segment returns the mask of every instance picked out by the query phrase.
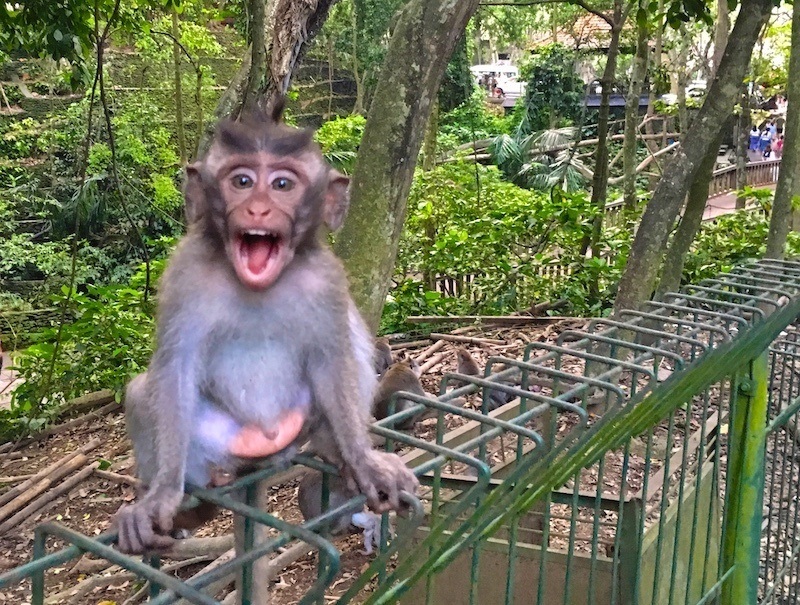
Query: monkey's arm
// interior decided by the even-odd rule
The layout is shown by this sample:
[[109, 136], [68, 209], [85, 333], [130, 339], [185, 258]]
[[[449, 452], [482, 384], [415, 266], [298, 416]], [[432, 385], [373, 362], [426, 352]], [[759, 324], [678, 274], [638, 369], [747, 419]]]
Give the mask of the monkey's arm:
[[146, 492], [135, 504], [121, 508], [116, 517], [116, 524], [119, 531], [119, 548], [125, 552], [136, 553], [168, 548], [172, 541], [168, 534], [172, 530], [174, 517], [183, 498], [184, 478], [193, 418], [199, 398], [198, 373], [200, 361], [199, 357], [204, 331], [195, 327], [197, 315], [192, 316], [181, 309], [165, 306], [159, 319], [158, 346], [149, 367], [143, 396], [126, 402], [126, 412], [129, 418], [129, 433], [134, 444], [139, 474], [147, 483]]
[[[358, 372], [365, 370], [359, 367], [351, 352], [349, 337], [343, 335], [336, 346], [332, 343], [317, 349], [312, 355], [308, 367], [315, 401], [330, 428], [330, 435], [321, 435], [323, 441], [331, 437], [343, 466], [342, 472], [351, 489], [357, 489], [366, 496], [369, 507], [376, 512], [382, 513], [392, 509], [402, 510], [399, 495], [402, 490], [413, 493], [418, 485], [417, 479], [397, 455], [373, 450], [367, 429], [367, 412], [369, 402], [358, 401], [361, 391], [358, 385]], [[367, 366], [366, 371], [372, 373], [372, 366]]]

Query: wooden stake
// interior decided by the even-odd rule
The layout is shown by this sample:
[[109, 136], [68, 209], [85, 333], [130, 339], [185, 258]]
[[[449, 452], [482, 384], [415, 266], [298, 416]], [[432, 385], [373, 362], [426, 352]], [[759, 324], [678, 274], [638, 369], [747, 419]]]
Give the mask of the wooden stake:
[[0, 535], [12, 529], [16, 528], [19, 524], [49, 503], [62, 495], [67, 493], [80, 483], [89, 477], [99, 465], [99, 462], [94, 462], [87, 466], [77, 473], [47, 493], [39, 497], [0, 525]]
[[125, 475], [108, 471], [97, 469], [95, 475], [106, 480], [119, 484], [129, 485], [135, 488], [141, 486], [141, 481], [135, 477], [129, 475]]
[[446, 340], [438, 340], [432, 345], [426, 349], [415, 358], [417, 363], [421, 363], [428, 357], [434, 353], [440, 350], [446, 344]]
[[94, 411], [64, 423], [56, 425], [21, 441], [18, 447], [23, 447], [32, 443], [43, 440], [50, 436], [64, 432], [82, 424], [91, 419], [100, 417], [115, 411], [121, 407], [121, 403], [112, 402]]
[[441, 353], [434, 356], [420, 368], [422, 374], [426, 373], [432, 368], [437, 365], [449, 355], [446, 353]]
[[[563, 320], [577, 318], [564, 316], [542, 316], [536, 317], [522, 315], [518, 316], [450, 316], [446, 317], [438, 316], [411, 316], [406, 319], [410, 323], [467, 323], [490, 324], [504, 326], [550, 323]], [[435, 338], [434, 333], [430, 337]], [[469, 326], [469, 328], [474, 328], [474, 326]], [[456, 333], [455, 329], [452, 333]]]
[[390, 345], [390, 351], [396, 351], [425, 345], [429, 343], [431, 339], [425, 339], [423, 340], [419, 340], [407, 342], [397, 343]]
[[80, 453], [74, 457], [47, 476], [36, 481], [27, 489], [20, 494], [15, 498], [0, 508], [0, 519], [4, 519], [30, 502], [35, 498], [46, 491], [55, 483], [86, 464], [88, 460], [84, 454]]
[[94, 439], [77, 450], [67, 455], [33, 475], [30, 479], [6, 492], [0, 496], [0, 506], [10, 501], [42, 479], [49, 476], [68, 463], [74, 458], [80, 454], [87, 454], [94, 449], [101, 445], [102, 441], [99, 439]]
[[506, 341], [495, 339], [462, 336], [458, 336], [450, 334], [431, 333], [431, 337], [454, 342], [477, 344], [487, 344], [502, 345], [506, 344]]

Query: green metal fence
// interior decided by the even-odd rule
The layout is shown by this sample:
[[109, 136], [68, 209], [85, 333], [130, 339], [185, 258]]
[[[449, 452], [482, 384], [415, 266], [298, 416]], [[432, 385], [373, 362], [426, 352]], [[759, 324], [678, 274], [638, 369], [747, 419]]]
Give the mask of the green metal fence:
[[[139, 575], [153, 585], [151, 603], [170, 603], [182, 598], [197, 604], [218, 604], [217, 583], [237, 572], [242, 603], [266, 603], [264, 595], [251, 595], [253, 562], [299, 542], [318, 553], [319, 578], [300, 602], [327, 602], [489, 604], [698, 604], [800, 603], [800, 544], [797, 491], [800, 474], [800, 329], [800, 262], [765, 260], [746, 265], [614, 319], [597, 319], [584, 332], [564, 331], [555, 344], [531, 342], [520, 359], [490, 358], [486, 379], [446, 374], [439, 399], [408, 397], [436, 412], [436, 423], [426, 440], [392, 430], [393, 423], [414, 412], [408, 410], [373, 426], [416, 472], [424, 485], [417, 498], [407, 497], [413, 511], [410, 520], [396, 524], [396, 538], [390, 541], [386, 518], [380, 552], [344, 593], [331, 588], [341, 564], [336, 548], [318, 533], [335, 515], [364, 503], [360, 497], [302, 526], [292, 526], [253, 506], [254, 486], [279, 472], [269, 467], [225, 488], [195, 493], [196, 498], [217, 503], [244, 517], [245, 552], [199, 578], [183, 582], [159, 570], [156, 559], [143, 562], [113, 550], [113, 534], [90, 539], [52, 522], [37, 529], [32, 562], [0, 576], [0, 588], [31, 578], [32, 603], [43, 603], [47, 571], [89, 551]], [[518, 398], [488, 414], [489, 389], [504, 390]], [[446, 402], [461, 395], [479, 398], [478, 410], [457, 408]], [[253, 544], [256, 524], [274, 529], [268, 541]], [[52, 535], [72, 545], [49, 555], [45, 546]], [[300, 457], [297, 463], [333, 471], [316, 460]], [[469, 382], [468, 386], [450, 389], [454, 380]]]

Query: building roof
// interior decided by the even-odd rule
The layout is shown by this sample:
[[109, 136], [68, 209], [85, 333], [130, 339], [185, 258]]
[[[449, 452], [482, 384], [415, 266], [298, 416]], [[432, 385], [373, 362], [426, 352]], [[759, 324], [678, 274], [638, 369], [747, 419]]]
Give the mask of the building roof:
[[558, 27], [554, 35], [552, 31], [543, 31], [535, 33], [531, 38], [530, 47], [535, 48], [556, 42], [570, 48], [577, 50], [596, 50], [607, 49], [609, 44], [611, 27], [605, 20], [595, 14], [583, 14], [575, 18], [572, 22]]

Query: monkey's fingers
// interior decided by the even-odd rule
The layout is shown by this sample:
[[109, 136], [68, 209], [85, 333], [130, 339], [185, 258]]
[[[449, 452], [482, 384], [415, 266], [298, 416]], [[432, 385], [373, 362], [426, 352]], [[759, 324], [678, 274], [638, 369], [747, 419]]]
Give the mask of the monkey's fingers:
[[141, 554], [152, 551], [161, 551], [169, 549], [174, 543], [174, 539], [170, 537], [156, 532], [148, 511], [136, 505], [121, 508], [117, 515], [115, 521], [119, 534], [118, 541], [119, 550], [128, 554]]
[[245, 458], [261, 458], [278, 453], [290, 445], [297, 437], [302, 429], [305, 417], [302, 413], [293, 410], [285, 414], [280, 418], [276, 427], [268, 432], [256, 425], [245, 425], [231, 441], [228, 446], [229, 452], [235, 456]]

